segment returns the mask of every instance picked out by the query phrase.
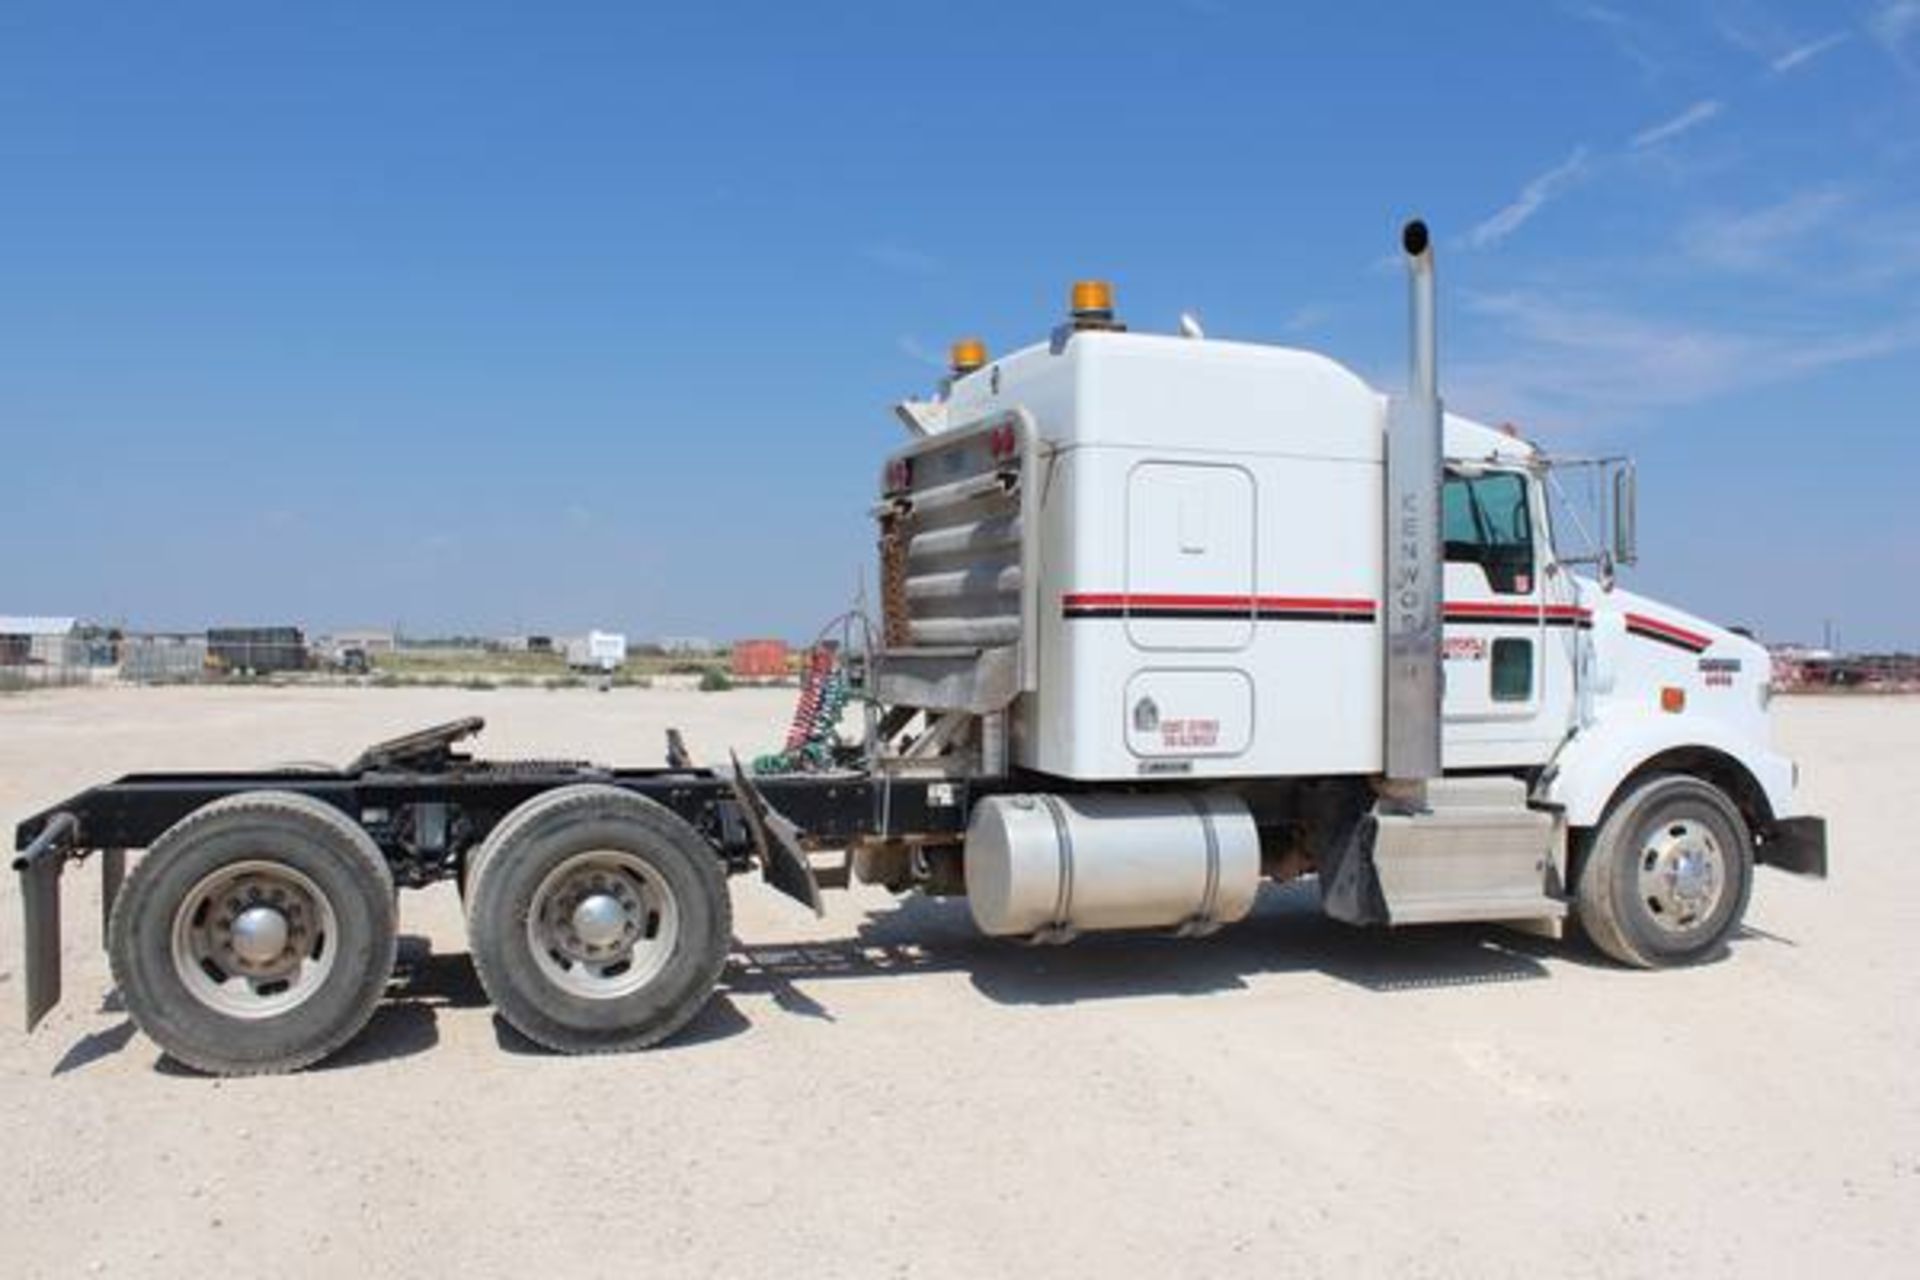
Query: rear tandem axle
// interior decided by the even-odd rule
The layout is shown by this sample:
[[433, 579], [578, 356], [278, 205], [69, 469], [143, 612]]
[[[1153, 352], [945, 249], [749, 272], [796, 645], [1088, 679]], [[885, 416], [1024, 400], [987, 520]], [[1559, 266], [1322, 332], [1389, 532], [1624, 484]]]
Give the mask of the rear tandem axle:
[[[901, 835], [948, 846], [961, 840], [974, 784], [837, 773], [756, 778], [694, 766], [672, 733], [667, 768], [612, 769], [568, 761], [483, 762], [452, 749], [484, 723], [474, 717], [377, 745], [340, 770], [135, 774], [88, 790], [19, 824], [16, 834], [25, 923], [28, 1029], [60, 1000], [60, 879], [66, 864], [101, 855], [104, 929], [116, 974], [135, 1019], [178, 1059], [221, 1073], [292, 1069], [325, 1055], [360, 1028], [386, 982], [380, 959], [392, 950], [392, 891], [456, 879], [462, 887], [477, 966], [504, 1014], [533, 1039], [570, 1052], [629, 1047], [668, 1035], [705, 1002], [727, 948], [725, 877], [759, 866], [770, 885], [818, 911], [820, 880], [806, 853]], [[698, 936], [701, 945], [670, 947], [692, 966], [682, 984], [643, 972], [650, 952]], [[538, 883], [524, 883], [517, 864], [532, 859], [544, 869]], [[127, 879], [126, 850], [150, 850]], [[387, 898], [375, 911], [358, 899]]]

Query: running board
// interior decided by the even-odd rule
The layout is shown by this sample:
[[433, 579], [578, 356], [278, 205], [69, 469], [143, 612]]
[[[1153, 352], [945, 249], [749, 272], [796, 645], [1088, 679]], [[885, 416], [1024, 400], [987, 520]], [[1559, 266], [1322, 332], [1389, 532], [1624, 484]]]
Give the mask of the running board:
[[1322, 873], [1324, 912], [1349, 923], [1403, 925], [1465, 921], [1559, 922], [1564, 916], [1565, 829], [1557, 814], [1528, 807], [1525, 783], [1506, 776], [1430, 780], [1418, 800], [1383, 796], [1362, 819]]

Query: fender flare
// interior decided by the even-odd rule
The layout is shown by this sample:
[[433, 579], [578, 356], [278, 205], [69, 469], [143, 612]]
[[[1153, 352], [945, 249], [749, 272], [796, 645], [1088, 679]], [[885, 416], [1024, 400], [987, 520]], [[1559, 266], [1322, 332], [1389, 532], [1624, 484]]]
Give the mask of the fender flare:
[[1779, 819], [1796, 815], [1793, 763], [1771, 752], [1753, 753], [1750, 739], [1739, 738], [1713, 719], [1645, 714], [1610, 716], [1574, 737], [1543, 776], [1537, 799], [1561, 808], [1570, 827], [1597, 826], [1625, 783], [1648, 771], [1686, 773], [1709, 781], [1728, 794], [1756, 834], [1769, 828]]

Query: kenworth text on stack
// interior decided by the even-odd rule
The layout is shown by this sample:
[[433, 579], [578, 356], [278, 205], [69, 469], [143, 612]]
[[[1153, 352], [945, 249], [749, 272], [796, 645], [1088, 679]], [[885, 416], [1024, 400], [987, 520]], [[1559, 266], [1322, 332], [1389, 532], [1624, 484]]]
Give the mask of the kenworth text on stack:
[[[1571, 919], [1598, 950], [1627, 966], [1677, 966], [1716, 952], [1743, 916], [1757, 864], [1824, 876], [1825, 825], [1799, 808], [1793, 766], [1769, 745], [1769, 662], [1752, 640], [1616, 586], [1615, 566], [1634, 560], [1634, 472], [1623, 459], [1556, 460], [1515, 435], [1444, 413], [1438, 394], [1432, 247], [1418, 221], [1402, 233], [1411, 282], [1411, 380], [1406, 396], [1382, 395], [1333, 359], [1297, 349], [1128, 331], [1104, 283], [1076, 284], [1069, 317], [1045, 339], [995, 360], [969, 340], [935, 397], [896, 406], [911, 439], [881, 467], [879, 618], [846, 623], [844, 644], [816, 647], [787, 749], [753, 763], [706, 767], [671, 733], [665, 767], [627, 770], [578, 761], [477, 759], [456, 749], [481, 723], [466, 720], [374, 746], [339, 770], [131, 775], [74, 796], [19, 824], [30, 1029], [60, 997], [60, 878], [66, 864], [97, 857], [105, 877], [106, 946], [123, 1001], [140, 1028], [178, 1061], [219, 1074], [292, 1070], [327, 1056], [359, 1032], [383, 994], [395, 958], [397, 889], [458, 882], [476, 971], [501, 1015], [532, 1040], [566, 1053], [638, 1048], [670, 1035], [704, 1005], [721, 974], [732, 938], [726, 876], [751, 870], [815, 911], [823, 888], [863, 881], [903, 893], [962, 895], [984, 933], [1046, 943], [1113, 928], [1206, 935], [1247, 915], [1262, 882], [1316, 876], [1325, 913], [1359, 926], [1495, 920], [1557, 936]], [[1594, 546], [1572, 546], [1559, 478], [1571, 467], [1607, 482]], [[859, 710], [862, 732], [836, 729], [843, 708]]]

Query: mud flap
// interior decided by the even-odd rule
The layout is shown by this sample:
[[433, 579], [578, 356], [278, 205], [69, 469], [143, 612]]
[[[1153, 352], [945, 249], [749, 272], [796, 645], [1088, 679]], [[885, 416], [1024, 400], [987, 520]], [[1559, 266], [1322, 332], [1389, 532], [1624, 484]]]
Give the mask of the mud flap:
[[729, 782], [751, 831], [765, 882], [823, 917], [824, 909], [819, 886], [811, 866], [799, 844], [800, 829], [770, 806], [742, 769], [735, 754], [732, 758], [733, 772]]
[[1353, 925], [1377, 925], [1389, 923], [1389, 915], [1374, 860], [1374, 852], [1379, 833], [1377, 818], [1366, 812], [1319, 851], [1320, 864], [1319, 877], [1323, 913], [1331, 918]]
[[19, 877], [24, 919], [25, 1029], [31, 1032], [62, 995], [61, 952], [60, 879], [79, 822], [65, 812], [54, 814], [29, 846], [12, 863]]
[[42, 859], [19, 870], [20, 886], [25, 916], [24, 940], [26, 984], [25, 1027], [29, 1033], [62, 997], [61, 955], [60, 882], [64, 861], [58, 857]]
[[1765, 833], [1756, 848], [1756, 860], [1763, 865], [1771, 866], [1794, 874], [1825, 879], [1828, 873], [1826, 820], [1819, 817], [1797, 817], [1777, 820]]

